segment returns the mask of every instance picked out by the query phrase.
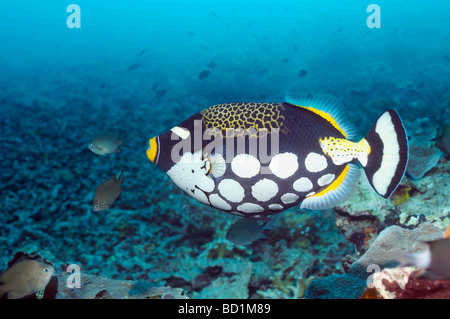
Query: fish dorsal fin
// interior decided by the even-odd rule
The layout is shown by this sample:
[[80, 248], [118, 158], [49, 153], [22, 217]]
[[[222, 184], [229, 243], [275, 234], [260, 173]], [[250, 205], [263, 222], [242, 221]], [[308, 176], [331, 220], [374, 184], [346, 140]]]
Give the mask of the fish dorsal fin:
[[287, 92], [285, 96], [285, 102], [297, 106], [307, 109], [317, 114], [329, 122], [339, 131], [343, 134], [345, 138], [351, 140], [356, 137], [356, 129], [347, 119], [343, 110], [344, 109], [342, 103], [334, 97], [326, 95], [299, 94], [295, 94]]

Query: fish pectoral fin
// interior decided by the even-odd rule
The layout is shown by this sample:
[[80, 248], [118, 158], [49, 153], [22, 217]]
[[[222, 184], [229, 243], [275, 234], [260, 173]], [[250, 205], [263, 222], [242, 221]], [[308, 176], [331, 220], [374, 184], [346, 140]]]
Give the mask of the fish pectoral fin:
[[224, 158], [221, 154], [217, 153], [213, 155], [210, 155], [208, 158], [211, 164], [211, 167], [209, 172], [213, 177], [217, 178], [221, 177], [225, 174], [226, 168], [226, 163]]
[[222, 177], [225, 173], [227, 168], [225, 159], [226, 155], [225, 147], [221, 146], [216, 148], [210, 149], [207, 148], [203, 149], [203, 157], [207, 159], [210, 164], [209, 171], [208, 169], [207, 175], [211, 174], [213, 178], [218, 178]]

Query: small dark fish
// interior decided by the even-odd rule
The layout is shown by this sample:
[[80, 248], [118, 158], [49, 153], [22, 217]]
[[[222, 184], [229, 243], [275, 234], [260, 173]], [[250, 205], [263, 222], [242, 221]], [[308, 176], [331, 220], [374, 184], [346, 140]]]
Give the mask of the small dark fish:
[[92, 205], [93, 211], [102, 211], [107, 209], [111, 207], [122, 192], [124, 190], [120, 187], [122, 182], [123, 176], [123, 169], [118, 179], [116, 181], [116, 175], [114, 175], [108, 180], [97, 187]]
[[266, 97], [266, 94], [259, 94], [257, 98], [258, 100], [262, 100], [266, 99], [267, 95]]
[[195, 36], [195, 33], [193, 32], [187, 32], [187, 35], [191, 36]]
[[422, 243], [425, 248], [423, 252], [414, 254], [401, 254], [394, 257], [404, 266], [414, 266], [421, 269], [415, 275], [415, 277], [433, 280], [445, 280], [450, 279], [450, 238], [443, 238], [436, 240]]
[[163, 90], [159, 90], [155, 92], [155, 96], [157, 99], [161, 99], [162, 98], [166, 95], [167, 91], [162, 89]]
[[143, 65], [139, 64], [134, 64], [130, 66], [128, 70], [129, 71], [133, 71], [141, 67]]
[[215, 61], [210, 61], [212, 62], [208, 63], [207, 67], [211, 69], [213, 69], [217, 67], [217, 63], [213, 62]]
[[358, 98], [365, 98], [369, 95], [368, 94], [366, 91], [362, 90], [350, 90], [349, 93], [350, 96]]
[[268, 221], [260, 220], [252, 218], [241, 218], [234, 223], [228, 230], [226, 237], [229, 241], [233, 242], [234, 244], [243, 245], [249, 244], [262, 238], [264, 238], [263, 230]]
[[122, 146], [126, 146], [124, 142], [125, 137], [121, 138], [117, 134], [109, 132], [104, 132], [96, 136], [93, 140], [88, 146], [91, 151], [98, 155], [106, 156], [112, 153], [119, 153], [122, 151], [120, 147]]
[[282, 63], [288, 63], [289, 61], [289, 59], [288, 58], [284, 58], [279, 61]]
[[19, 299], [36, 293], [46, 287], [54, 272], [54, 267], [36, 260], [26, 259], [28, 260], [23, 260], [14, 264], [0, 276], [0, 298], [5, 295], [7, 299]]
[[200, 73], [198, 77], [199, 80], [202, 80], [208, 77], [210, 72], [209, 70], [205, 70], [201, 72]]
[[308, 75], [308, 72], [305, 70], [303, 69], [298, 72], [298, 76], [302, 78]]
[[159, 87], [160, 83], [154, 83], [151, 88], [152, 91], [154, 91]]

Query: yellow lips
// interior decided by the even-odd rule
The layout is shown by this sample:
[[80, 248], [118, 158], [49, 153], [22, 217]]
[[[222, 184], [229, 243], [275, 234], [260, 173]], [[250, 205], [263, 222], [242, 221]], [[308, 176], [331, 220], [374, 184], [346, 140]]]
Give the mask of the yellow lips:
[[149, 147], [146, 152], [147, 156], [152, 163], [155, 163], [155, 159], [157, 154], [157, 148], [158, 148], [156, 140], [156, 136], [149, 140]]

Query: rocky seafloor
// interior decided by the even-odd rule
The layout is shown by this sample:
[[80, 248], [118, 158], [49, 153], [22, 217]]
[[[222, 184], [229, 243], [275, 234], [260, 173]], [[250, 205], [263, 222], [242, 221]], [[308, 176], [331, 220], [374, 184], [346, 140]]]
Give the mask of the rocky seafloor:
[[[2, 151], [0, 169], [0, 196], [2, 211], [0, 218], [0, 270], [4, 270], [17, 252], [46, 257], [56, 268], [58, 287], [53, 297], [60, 298], [360, 298], [366, 290], [369, 264], [379, 264], [381, 269], [390, 264], [385, 251], [413, 251], [417, 242], [440, 238], [450, 223], [450, 162], [447, 154], [438, 148], [441, 123], [417, 112], [416, 116], [406, 116], [405, 123], [410, 141], [410, 160], [407, 174], [392, 197], [387, 200], [375, 194], [363, 176], [350, 200], [328, 211], [302, 211], [296, 207], [275, 216], [273, 226], [264, 238], [246, 246], [236, 245], [225, 239], [228, 228], [237, 218], [196, 202], [175, 186], [167, 176], [149, 162], [145, 153], [149, 138], [177, 124], [193, 113], [211, 104], [186, 95], [183, 100], [149, 93], [148, 104], [133, 102], [133, 88], [119, 99], [108, 95], [96, 96], [93, 92], [101, 89], [75, 86], [71, 94], [32, 94], [25, 88], [3, 88], [0, 92], [1, 115], [0, 119]], [[91, 206], [96, 187], [124, 168], [123, 193], [113, 208], [100, 212], [93, 212]], [[127, 137], [123, 152], [104, 157], [92, 153], [86, 146], [98, 132], [112, 130]], [[69, 289], [65, 284], [69, 274], [65, 271], [70, 263], [81, 267], [81, 288]], [[361, 112], [350, 117], [362, 116], [364, 123], [374, 122]], [[170, 112], [163, 111], [170, 104]]]

